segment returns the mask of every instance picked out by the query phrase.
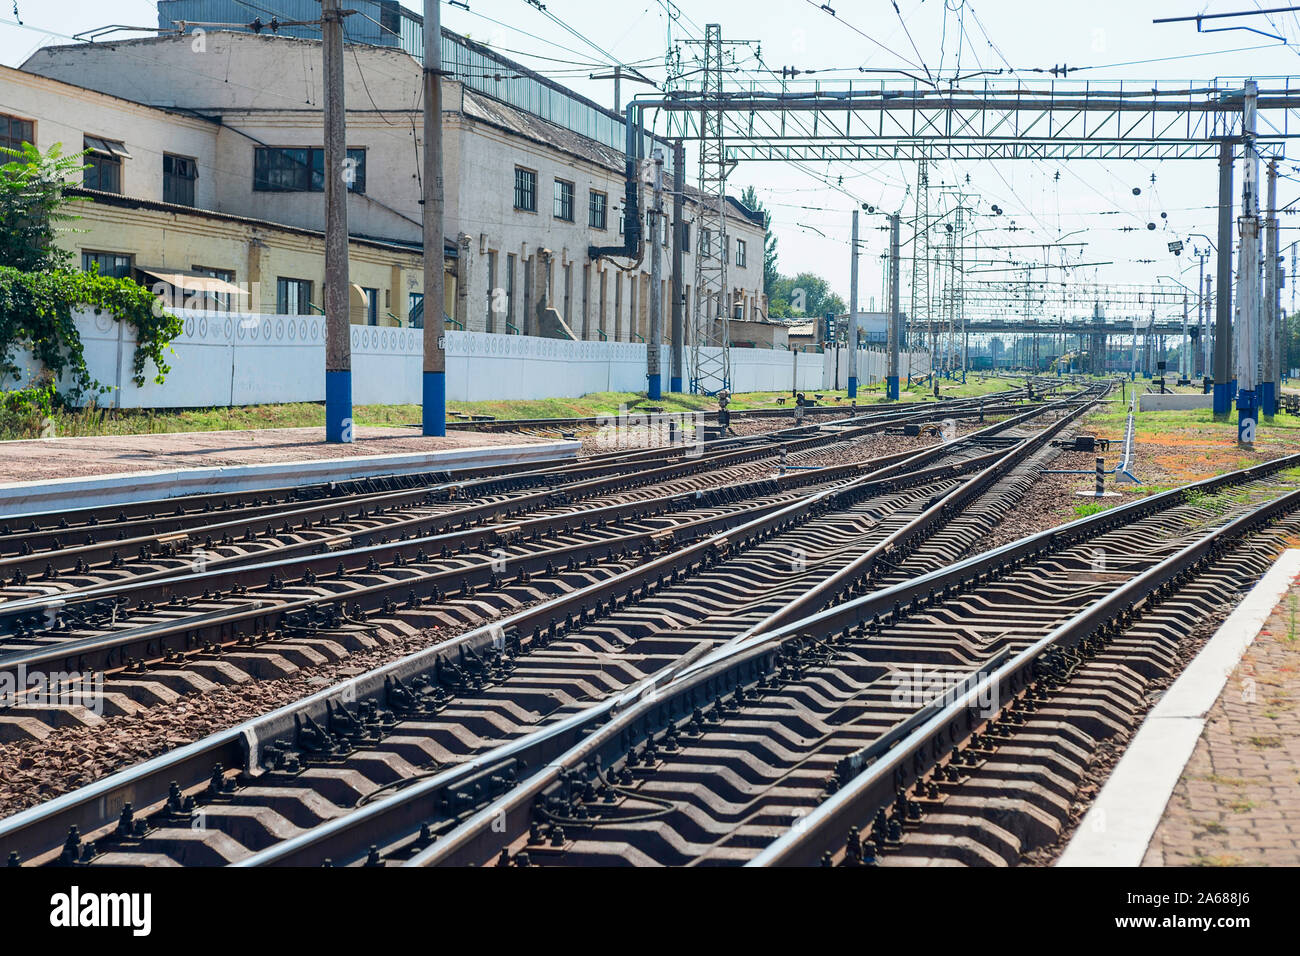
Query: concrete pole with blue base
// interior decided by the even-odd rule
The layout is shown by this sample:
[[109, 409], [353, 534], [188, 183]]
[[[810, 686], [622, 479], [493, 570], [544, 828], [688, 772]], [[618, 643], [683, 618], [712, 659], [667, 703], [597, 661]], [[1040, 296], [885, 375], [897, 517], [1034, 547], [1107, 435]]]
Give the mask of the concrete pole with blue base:
[[674, 144], [672, 239], [671, 277], [670, 284], [671, 297], [670, 393], [681, 393], [683, 385], [684, 320], [683, 253], [685, 166], [684, 143], [679, 138]]
[[350, 349], [350, 327], [349, 260], [347, 215], [347, 193], [350, 169], [347, 163], [344, 94], [343, 23], [339, 0], [324, 0], [322, 7], [322, 45], [324, 73], [324, 193], [326, 216], [324, 299], [326, 334], [325, 406], [327, 443], [351, 443], [354, 438]]
[[662, 240], [665, 228], [662, 191], [663, 179], [663, 156], [661, 150], [655, 148], [652, 161], [653, 191], [653, 203], [647, 224], [650, 237], [651, 261], [649, 308], [649, 340], [647, 344], [647, 394], [649, 399], [656, 401], [662, 397], [662, 374], [661, 370], [663, 315], [662, 277]]
[[848, 375], [847, 394], [850, 399], [857, 398], [858, 380], [857, 370], [858, 364], [858, 338], [859, 334], [857, 317], [858, 305], [858, 273], [859, 211], [855, 208], [852, 212], [850, 298], [848, 312], [849, 327], [847, 336], [848, 354]]
[[446, 434], [445, 330], [444, 307], [445, 291], [444, 238], [444, 203], [441, 118], [442, 114], [440, 0], [426, 0], [423, 27], [423, 67], [422, 74], [424, 103], [423, 132], [424, 147], [422, 181], [423, 233], [423, 322], [422, 433], [426, 436], [442, 436]]
[[1219, 213], [1216, 254], [1218, 296], [1215, 302], [1215, 327], [1213, 365], [1213, 415], [1220, 420], [1227, 420], [1231, 409], [1232, 304], [1231, 263], [1233, 204], [1233, 140], [1226, 139], [1220, 144], [1219, 167]]
[[1275, 159], [1267, 166], [1266, 211], [1263, 223], [1264, 239], [1264, 257], [1263, 261], [1264, 289], [1261, 310], [1260, 339], [1262, 355], [1262, 380], [1260, 384], [1260, 408], [1263, 415], [1271, 419], [1275, 415], [1280, 385], [1278, 288], [1279, 271], [1278, 262], [1276, 206], [1277, 164]]
[[1254, 81], [1247, 81], [1243, 109], [1242, 136], [1243, 140], [1242, 215], [1239, 221], [1240, 238], [1238, 284], [1237, 359], [1236, 366], [1237, 374], [1238, 442], [1249, 446], [1254, 443], [1259, 414], [1258, 367], [1260, 356], [1259, 324], [1258, 320], [1259, 278], [1258, 156], [1254, 139], [1257, 87]]
[[889, 308], [890, 312], [888, 333], [889, 341], [889, 356], [886, 381], [886, 399], [897, 401], [900, 397], [899, 389], [900, 341], [901, 327], [899, 263], [900, 257], [900, 215], [896, 213], [889, 216], [890, 243], [889, 252], [890, 298]]

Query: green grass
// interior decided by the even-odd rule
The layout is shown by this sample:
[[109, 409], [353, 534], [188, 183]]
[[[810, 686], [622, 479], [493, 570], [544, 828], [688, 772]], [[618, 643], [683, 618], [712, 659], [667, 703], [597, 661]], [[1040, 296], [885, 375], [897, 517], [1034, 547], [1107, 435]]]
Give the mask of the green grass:
[[[324, 408], [322, 403], [292, 403], [225, 408], [172, 410], [102, 409], [96, 408], [56, 411], [51, 417], [52, 435], [62, 437], [305, 427], [324, 427]], [[500, 419], [576, 418], [618, 414], [621, 410], [636, 411], [647, 406], [661, 407], [667, 412], [715, 411], [718, 405], [715, 397], [685, 394], [665, 394], [660, 401], [650, 402], [643, 392], [598, 392], [579, 397], [526, 400], [448, 401], [449, 421], [463, 420], [469, 416], [489, 416]], [[416, 405], [355, 405], [353, 419], [360, 426], [412, 426], [421, 423], [421, 408]], [[969, 376], [967, 382], [940, 380], [942, 398], [969, 398], [1004, 391], [1019, 383], [1011, 379]], [[734, 410], [781, 407], [777, 399], [785, 398], [785, 408], [794, 408], [790, 391], [735, 393], [729, 406]], [[41, 423], [0, 420], [0, 441], [42, 437]], [[859, 406], [885, 403], [883, 382], [861, 387], [856, 400]], [[818, 404], [848, 404], [847, 390], [806, 390], [807, 397], [822, 396]], [[931, 390], [916, 386], [901, 391], [902, 402], [933, 401]]]
[[[1234, 439], [1236, 434], [1236, 420], [1235, 413], [1227, 420], [1216, 421], [1210, 408], [1178, 411], [1151, 411], [1139, 412], [1135, 417], [1135, 432], [1139, 438], [1146, 434], [1162, 434], [1198, 426], [1202, 426], [1213, 431], [1231, 432]], [[1089, 417], [1090, 422], [1115, 426], [1123, 430], [1127, 421], [1127, 405], [1120, 402], [1117, 395], [1112, 401], [1110, 410], [1093, 412]], [[1278, 415], [1273, 418], [1267, 427], [1300, 434], [1300, 417], [1289, 415]]]
[[[940, 399], [973, 398], [1005, 391], [1022, 385], [1024, 381], [993, 377], [981, 378], [971, 373], [966, 381], [940, 379]], [[932, 385], [915, 384], [900, 389], [900, 402], [921, 402], [934, 400]], [[881, 381], [870, 385], [859, 385], [859, 404], [884, 401], [885, 383]]]
[[[51, 417], [52, 434], [60, 437], [305, 427], [324, 427], [324, 406], [319, 403], [290, 403], [226, 408], [172, 410], [98, 409], [57, 410]], [[661, 407], [668, 412], [715, 411], [718, 405], [715, 397], [670, 393], [652, 404], [642, 392], [601, 392], [574, 398], [461, 402], [448, 401], [449, 421], [463, 420], [468, 416], [490, 416], [500, 419], [574, 418], [617, 414], [622, 410], [634, 411], [649, 406]], [[421, 423], [421, 408], [416, 405], [355, 405], [354, 422], [362, 426], [412, 426]], [[738, 393], [732, 396], [731, 409], [779, 408], [778, 399], [785, 398], [785, 407], [794, 409], [789, 391]], [[40, 437], [42, 432], [40, 421], [0, 421], [0, 441]], [[1003, 390], [1009, 384], [996, 378], [983, 383], [973, 379], [963, 387], [959, 382], [955, 391], [962, 397]], [[863, 388], [856, 401], [860, 406], [885, 402], [883, 388]], [[807, 392], [807, 396], [822, 395], [819, 404], [834, 405], [836, 395], [847, 405], [847, 393], [844, 389]], [[925, 396], [908, 393], [907, 400], [923, 400]]]
[[1102, 511], [1107, 510], [1105, 506], [1095, 502], [1082, 504], [1075, 506], [1073, 510], [1077, 518], [1084, 518], [1096, 514]]

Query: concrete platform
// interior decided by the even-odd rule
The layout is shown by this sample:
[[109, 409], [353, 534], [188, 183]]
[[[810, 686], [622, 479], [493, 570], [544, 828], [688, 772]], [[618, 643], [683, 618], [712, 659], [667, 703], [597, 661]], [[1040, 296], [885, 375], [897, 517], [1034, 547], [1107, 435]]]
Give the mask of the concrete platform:
[[508, 434], [452, 432], [444, 437], [423, 437], [415, 427], [359, 427], [353, 444], [326, 444], [321, 428], [267, 429], [41, 439], [0, 443], [0, 517], [211, 492], [260, 490], [275, 487], [438, 470], [451, 470], [505, 464], [568, 460], [577, 456], [582, 443]]
[[1058, 862], [1059, 866], [1300, 865], [1300, 664], [1300, 549], [1285, 551], [1148, 714]]

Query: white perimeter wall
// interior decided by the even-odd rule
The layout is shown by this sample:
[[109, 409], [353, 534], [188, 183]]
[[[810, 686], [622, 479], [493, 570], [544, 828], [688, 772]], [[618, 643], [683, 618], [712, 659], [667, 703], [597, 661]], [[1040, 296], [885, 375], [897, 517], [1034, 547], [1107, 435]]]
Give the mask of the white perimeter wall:
[[[104, 406], [168, 408], [203, 407], [313, 401], [324, 399], [324, 317], [223, 313], [177, 310], [185, 327], [166, 357], [171, 369], [162, 385], [152, 383], [153, 363], [146, 365], [146, 385], [137, 388], [131, 380], [135, 333], [128, 325], [87, 310], [75, 315], [91, 377], [113, 389], [98, 400]], [[462, 400], [573, 397], [599, 391], [645, 391], [647, 346], [640, 343], [577, 341], [449, 330], [446, 334], [448, 399]], [[352, 326], [353, 399], [356, 404], [417, 404], [421, 401], [422, 329]], [[731, 349], [732, 387], [737, 392], [829, 389], [835, 387], [835, 353], [793, 353], [785, 350]], [[885, 353], [859, 351], [859, 381], [866, 386], [885, 377]], [[15, 357], [26, 373], [23, 381], [4, 383], [7, 389], [27, 384], [36, 369], [29, 353]], [[669, 385], [670, 353], [664, 346], [661, 361], [664, 389]], [[839, 386], [845, 387], [847, 350], [839, 350]], [[684, 379], [689, 386], [691, 354], [687, 348]], [[917, 357], [915, 365], [928, 367], [928, 358]]]

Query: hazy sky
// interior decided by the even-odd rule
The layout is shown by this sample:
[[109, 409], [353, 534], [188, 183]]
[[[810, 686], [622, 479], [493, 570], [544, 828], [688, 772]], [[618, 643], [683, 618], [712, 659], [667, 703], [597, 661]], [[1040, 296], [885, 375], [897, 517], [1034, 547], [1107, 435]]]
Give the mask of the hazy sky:
[[[1088, 0], [898, 0], [901, 20], [890, 0], [838, 0], [834, 17], [809, 0], [639, 0], [629, 3], [547, 0], [544, 13], [523, 0], [468, 0], [469, 11], [443, 3], [443, 24], [493, 46], [601, 102], [612, 104], [612, 83], [587, 79], [595, 64], [616, 60], [642, 66], [647, 76], [662, 81], [667, 41], [702, 35], [704, 23], [721, 23], [724, 37], [756, 41], [750, 50], [738, 49], [738, 69], [727, 81], [778, 85], [758, 64], [758, 52], [767, 67], [830, 70], [817, 76], [828, 84], [865, 79], [858, 67], [915, 69], [917, 63], [942, 76], [1012, 66], [1023, 80], [1043, 78], [1028, 70], [1064, 64], [1089, 68], [1070, 74], [1070, 80], [1209, 80], [1228, 77], [1290, 77], [1300, 72], [1300, 13], [1271, 14], [1231, 21], [1291, 38], [1295, 46], [1244, 30], [1198, 34], [1194, 24], [1152, 25], [1153, 18], [1282, 6], [1272, 0]], [[1214, 162], [1020, 161], [998, 163], [941, 163], [932, 174], [932, 185], [960, 183], [978, 196], [976, 226], [986, 244], [1039, 243], [1083, 230], [1068, 241], [1089, 243], [1068, 253], [1077, 262], [1113, 261], [1115, 265], [1075, 268], [1070, 274], [1080, 280], [1153, 283], [1159, 274], [1195, 278], [1194, 259], [1170, 255], [1167, 242], [1198, 232], [1215, 235], [1216, 168]], [[915, 167], [896, 164], [809, 164], [802, 170], [770, 162], [738, 165], [731, 178], [734, 193], [752, 183], [773, 214], [782, 271], [819, 270], [847, 298], [849, 211], [858, 203], [910, 210]], [[19, 27], [7, 0], [0, 9], [0, 62], [18, 66], [35, 48], [105, 24], [151, 25], [157, 20], [150, 0], [18, 0]], [[880, 295], [879, 256], [886, 238], [869, 217], [863, 223], [861, 305]], [[1296, 181], [1279, 181], [1279, 206], [1297, 198]], [[1000, 259], [1038, 256], [1034, 249], [987, 252]], [[277, 0], [250, 0], [251, 7], [274, 12]], [[652, 88], [625, 82], [624, 98]], [[993, 203], [1006, 210], [1000, 219], [986, 215]], [[1283, 172], [1294, 175], [1298, 167], [1285, 162]], [[1284, 230], [1284, 247], [1297, 236]]]

